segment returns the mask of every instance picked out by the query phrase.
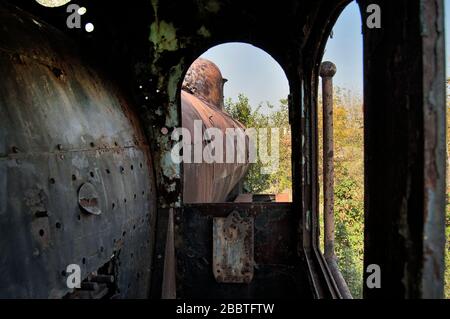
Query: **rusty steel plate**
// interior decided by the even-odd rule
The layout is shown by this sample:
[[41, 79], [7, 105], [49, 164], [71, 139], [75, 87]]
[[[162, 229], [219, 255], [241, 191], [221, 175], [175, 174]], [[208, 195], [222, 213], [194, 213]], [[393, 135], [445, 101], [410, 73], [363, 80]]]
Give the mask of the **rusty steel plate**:
[[99, 196], [95, 188], [92, 184], [88, 183], [85, 183], [80, 187], [79, 194], [78, 198], [79, 204], [83, 209], [86, 212], [90, 214], [96, 215], [100, 215], [101, 214], [101, 210], [99, 204]]
[[215, 279], [219, 283], [250, 283], [254, 275], [254, 217], [249, 217], [243, 218], [239, 213], [235, 211], [225, 218], [214, 218], [213, 223], [213, 271]]

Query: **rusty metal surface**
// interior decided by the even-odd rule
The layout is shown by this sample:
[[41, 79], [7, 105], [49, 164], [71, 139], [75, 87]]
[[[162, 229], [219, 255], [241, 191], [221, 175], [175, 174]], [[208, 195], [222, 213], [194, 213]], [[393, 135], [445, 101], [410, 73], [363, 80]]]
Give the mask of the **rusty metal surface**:
[[[195, 149], [194, 132], [194, 121], [202, 121], [203, 134], [208, 128], [218, 128], [223, 134], [223, 141], [224, 159], [222, 163], [208, 163], [204, 160], [200, 163], [195, 163], [193, 156], [191, 163], [183, 163], [183, 203], [203, 203], [226, 202], [230, 193], [238, 183], [245, 175], [249, 167], [249, 163], [238, 163], [236, 159], [233, 163], [225, 163], [226, 142], [225, 133], [227, 128], [233, 128], [246, 129], [243, 125], [223, 110], [223, 81], [219, 69], [206, 59], [198, 59], [188, 71], [183, 89], [189, 89], [192, 94], [184, 90], [181, 93], [182, 115], [182, 126], [189, 130], [192, 138], [191, 143], [191, 150]], [[208, 145], [208, 141], [202, 139], [202, 150]], [[233, 143], [237, 151], [237, 139]], [[246, 158], [248, 158], [248, 150], [246, 150]], [[245, 144], [248, 149], [248, 141]]]
[[[448, 108], [446, 102], [446, 89], [444, 85], [446, 77], [444, 67], [445, 63], [444, 14], [444, 2], [440, 0], [428, 1], [428, 5], [422, 8], [421, 16], [424, 26], [429, 32], [423, 39], [424, 89], [423, 105], [424, 117], [424, 145], [425, 169], [424, 210], [423, 249], [424, 257], [422, 285], [422, 297], [427, 298], [442, 298], [444, 294], [445, 267], [450, 267], [450, 265], [445, 266], [445, 255], [450, 253], [449, 251], [445, 251], [446, 243], [445, 218], [446, 212], [446, 172], [447, 164], [446, 141], [446, 127], [450, 124], [446, 122]], [[450, 32], [447, 28], [446, 32]]]
[[[159, 190], [159, 204], [164, 207], [181, 206], [182, 191], [182, 167], [167, 160], [173, 145], [168, 136], [160, 133], [163, 127], [170, 132], [181, 124], [181, 98], [178, 93], [186, 70], [198, 56], [216, 44], [232, 41], [247, 42], [262, 48], [276, 59], [285, 71], [291, 88], [290, 106], [293, 135], [293, 198], [295, 210], [299, 240], [295, 248], [298, 255], [306, 258], [312, 279], [320, 291], [325, 271], [317, 250], [318, 231], [317, 150], [317, 86], [318, 67], [330, 32], [344, 6], [350, 2], [346, 0], [288, 1], [282, 5], [261, 4], [257, 1], [173, 0], [169, 1], [144, 1], [127, 6], [105, 6], [100, 2], [89, 2], [89, 12], [96, 12], [96, 32], [92, 34], [91, 55], [97, 55], [105, 67], [137, 91], [136, 95], [141, 107], [140, 113], [147, 134], [151, 136]], [[442, 249], [442, 160], [443, 122], [442, 101], [445, 88], [443, 79], [435, 75], [442, 71], [442, 1], [401, 0], [397, 1], [377, 0], [382, 10], [383, 30], [367, 29], [363, 24], [365, 60], [365, 128], [366, 194], [366, 264], [379, 263], [385, 273], [381, 290], [366, 291], [366, 297], [421, 297], [421, 286], [429, 294], [439, 292], [443, 283], [429, 278], [439, 278], [443, 264], [438, 252]], [[57, 10], [45, 11], [32, 0], [10, 0], [47, 16], [61, 29], [65, 29], [66, 13]], [[46, 216], [47, 193], [40, 190], [27, 191], [38, 216]], [[22, 45], [41, 41], [41, 34], [33, 32], [30, 37], [24, 34]], [[362, 13], [373, 1], [358, 0]], [[316, 297], [335, 297], [327, 293], [325, 285]], [[13, 33], [5, 33], [0, 40], [14, 37]], [[1, 203], [6, 203], [6, 194], [0, 191]], [[16, 85], [8, 91], [20, 91], [22, 86]], [[423, 250], [430, 252], [423, 264]], [[196, 229], [192, 224], [190, 229], [195, 236]], [[2, 175], [7, 167], [1, 165]], [[46, 56], [46, 52], [40, 56], [44, 61]], [[420, 269], [426, 271], [422, 278]], [[0, 211], [7, 211], [4, 204]]]
[[[152, 162], [148, 147], [133, 111], [119, 88], [108, 81], [93, 68], [89, 67], [78, 58], [76, 48], [59, 32], [24, 12], [0, 5], [0, 65], [2, 79], [0, 91], [0, 228], [2, 232], [0, 243], [0, 298], [60, 298], [71, 292], [66, 285], [66, 267], [71, 264], [79, 264], [83, 280], [113, 260], [115, 283], [120, 297], [147, 298], [149, 289], [156, 201]], [[80, 194], [81, 204], [87, 208], [97, 206], [100, 215], [87, 214], [79, 204], [78, 192], [84, 193], [83, 185], [92, 185], [97, 194]]]
[[213, 255], [212, 264], [214, 277], [218, 283], [250, 283], [254, 275], [254, 221], [253, 217], [242, 218], [238, 211], [234, 211], [227, 218], [221, 218], [217, 217], [213, 219]]
[[224, 106], [224, 94], [223, 92], [224, 84], [228, 81], [223, 78], [219, 68], [213, 62], [203, 58], [199, 58], [192, 63], [185, 76], [182, 86], [183, 90], [195, 96], [210, 106], [223, 110]]
[[[291, 226], [296, 224], [297, 218], [292, 210], [292, 204], [264, 203], [251, 204], [237, 203], [226, 203], [222, 204], [191, 204], [178, 211], [175, 218], [177, 265], [177, 297], [183, 298], [187, 296], [194, 298], [301, 298], [311, 298], [308, 281], [300, 259], [296, 255], [296, 228]], [[212, 257], [213, 245], [213, 224], [214, 218], [227, 218], [232, 212], [237, 212], [244, 218], [254, 218], [254, 276], [250, 283], [220, 284], [216, 281], [213, 271], [213, 261]]]
[[161, 299], [176, 299], [176, 260], [175, 256], [174, 235], [174, 215], [172, 207], [169, 211], [167, 230], [167, 234], [166, 241], [164, 259], [164, 268], [162, 282], [162, 288]]
[[[443, 0], [421, 1], [378, 1], [384, 16], [383, 28], [390, 31], [388, 36], [372, 32], [364, 26], [365, 84], [364, 94], [365, 136], [365, 244], [364, 268], [375, 263], [382, 269], [381, 289], [364, 288], [364, 298], [441, 298], [443, 290], [443, 276], [445, 232], [445, 145], [445, 96], [443, 20]], [[371, 1], [360, 0], [360, 5], [363, 9]], [[403, 33], [405, 29], [414, 31]]]
[[241, 194], [237, 196], [234, 201], [236, 203], [252, 203], [253, 201], [253, 194]]

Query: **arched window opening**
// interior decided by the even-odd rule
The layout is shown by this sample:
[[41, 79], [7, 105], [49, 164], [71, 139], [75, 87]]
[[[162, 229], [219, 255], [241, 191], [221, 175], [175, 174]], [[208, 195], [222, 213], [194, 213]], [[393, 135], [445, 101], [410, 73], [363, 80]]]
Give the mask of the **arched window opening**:
[[[332, 103], [327, 112], [323, 101], [322, 90], [320, 90], [318, 109], [319, 177], [320, 193], [319, 197], [320, 244], [321, 249], [326, 258], [336, 258], [338, 268], [354, 298], [362, 298], [363, 284], [364, 228], [364, 132], [363, 109], [363, 73], [361, 19], [358, 3], [354, 2], [347, 6], [339, 18], [326, 47], [323, 61], [331, 61], [336, 67], [336, 71], [322, 69], [321, 81], [333, 81], [332, 92], [333, 96]], [[334, 240], [334, 247], [324, 247]], [[334, 216], [334, 221], [329, 217], [330, 213]]]
[[[183, 137], [183, 147], [179, 154], [183, 157], [183, 203], [258, 202], [292, 202], [291, 140], [287, 97], [289, 92], [288, 81], [282, 69], [272, 57], [261, 49], [242, 43], [228, 43], [211, 48], [191, 65], [184, 78], [181, 93]], [[186, 138], [188, 131], [191, 136]]]

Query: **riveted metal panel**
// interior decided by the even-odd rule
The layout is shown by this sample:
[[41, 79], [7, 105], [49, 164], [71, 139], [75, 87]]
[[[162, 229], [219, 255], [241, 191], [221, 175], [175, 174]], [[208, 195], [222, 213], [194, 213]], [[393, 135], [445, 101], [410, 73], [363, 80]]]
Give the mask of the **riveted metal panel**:
[[[73, 291], [66, 286], [68, 264], [79, 264], [83, 279], [113, 259], [118, 297], [146, 298], [149, 292], [156, 200], [152, 161], [147, 144], [128, 100], [115, 85], [105, 80], [99, 72], [88, 66], [77, 57], [77, 50], [62, 34], [34, 18], [18, 10], [0, 7], [0, 19], [5, 28], [0, 28], [0, 65], [3, 80], [0, 86], [0, 138], [3, 152], [0, 156], [0, 228], [2, 232], [0, 243], [0, 298], [60, 298]], [[81, 186], [89, 183], [95, 191], [100, 215], [91, 215], [81, 209], [78, 196]]]
[[[187, 205], [182, 209], [176, 211], [175, 223], [177, 264], [177, 297], [206, 298], [297, 298], [302, 297], [311, 299], [311, 293], [305, 270], [301, 261], [296, 255], [296, 243], [297, 233], [295, 227], [297, 217], [292, 210], [292, 204], [267, 203], [224, 203], [222, 204], [193, 204]], [[214, 218], [227, 218], [232, 212], [237, 212], [244, 218], [254, 218], [254, 275], [250, 283], [218, 283], [213, 272], [213, 228]]]

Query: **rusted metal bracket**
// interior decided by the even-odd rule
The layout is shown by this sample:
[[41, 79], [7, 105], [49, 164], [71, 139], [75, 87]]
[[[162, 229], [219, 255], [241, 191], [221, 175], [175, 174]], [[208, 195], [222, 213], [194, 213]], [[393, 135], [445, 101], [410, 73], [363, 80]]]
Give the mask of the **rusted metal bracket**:
[[254, 275], [254, 217], [247, 217], [243, 218], [238, 212], [234, 211], [227, 218], [214, 218], [213, 223], [213, 271], [215, 279], [219, 283], [250, 283]]

